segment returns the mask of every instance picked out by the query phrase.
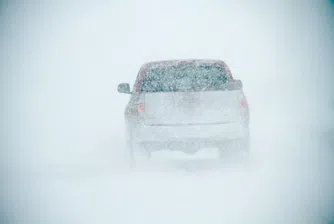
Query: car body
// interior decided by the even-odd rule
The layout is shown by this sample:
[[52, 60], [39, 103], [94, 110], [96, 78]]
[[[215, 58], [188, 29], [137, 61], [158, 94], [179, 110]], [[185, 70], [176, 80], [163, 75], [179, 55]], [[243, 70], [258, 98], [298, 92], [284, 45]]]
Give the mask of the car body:
[[125, 108], [126, 140], [132, 162], [137, 159], [136, 153], [149, 157], [152, 152], [163, 149], [178, 150], [188, 153], [193, 153], [204, 148], [218, 148], [220, 157], [231, 151], [243, 151], [249, 153], [249, 110], [247, 100], [243, 91], [242, 82], [234, 79], [227, 65], [222, 60], [171, 60], [145, 63], [140, 69], [131, 92], [128, 83], [121, 83], [118, 87], [119, 92], [132, 94]]

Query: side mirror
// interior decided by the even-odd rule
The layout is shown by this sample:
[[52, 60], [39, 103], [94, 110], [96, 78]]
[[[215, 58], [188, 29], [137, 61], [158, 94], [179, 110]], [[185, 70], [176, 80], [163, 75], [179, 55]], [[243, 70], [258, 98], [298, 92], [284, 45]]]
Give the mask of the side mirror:
[[130, 89], [130, 87], [128, 83], [120, 83], [118, 86], [117, 91], [118, 89], [118, 92], [122, 93], [131, 94]]
[[235, 80], [235, 87], [237, 90], [241, 90], [243, 88], [243, 84], [241, 80]]
[[243, 84], [241, 80], [234, 80], [234, 81], [229, 83], [228, 86], [228, 90], [242, 90], [243, 86]]

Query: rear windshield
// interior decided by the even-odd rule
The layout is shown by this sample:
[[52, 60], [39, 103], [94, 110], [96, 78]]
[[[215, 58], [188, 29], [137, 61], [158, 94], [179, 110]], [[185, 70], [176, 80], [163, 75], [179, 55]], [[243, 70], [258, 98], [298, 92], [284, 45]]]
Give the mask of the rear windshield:
[[145, 76], [141, 89], [142, 92], [177, 92], [200, 91], [209, 91], [226, 90], [227, 86], [227, 82], [228, 78], [224, 69], [218, 66], [206, 66], [184, 65], [182, 66], [175, 66], [154, 68], [149, 71]]

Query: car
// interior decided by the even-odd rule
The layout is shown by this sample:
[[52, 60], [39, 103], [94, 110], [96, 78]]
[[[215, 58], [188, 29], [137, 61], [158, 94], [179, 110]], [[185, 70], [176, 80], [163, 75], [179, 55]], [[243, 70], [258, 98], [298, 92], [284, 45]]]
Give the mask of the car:
[[126, 143], [131, 166], [135, 166], [138, 160], [149, 159], [153, 152], [161, 150], [178, 150], [187, 153], [194, 153], [206, 148], [218, 148], [218, 158], [223, 159], [229, 154], [237, 152], [248, 157], [250, 151], [249, 108], [247, 100], [243, 90], [243, 85], [241, 80], [234, 79], [230, 70], [224, 61], [216, 60], [192, 59], [194, 60], [172, 60], [148, 62], [141, 66], [131, 92], [129, 83], [119, 83], [117, 92], [130, 94], [130, 98], [124, 111], [126, 128]]

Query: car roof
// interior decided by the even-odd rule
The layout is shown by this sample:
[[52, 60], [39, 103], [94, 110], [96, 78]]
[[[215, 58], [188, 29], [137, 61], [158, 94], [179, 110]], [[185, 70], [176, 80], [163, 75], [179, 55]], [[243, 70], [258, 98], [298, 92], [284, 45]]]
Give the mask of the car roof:
[[183, 60], [173, 60], [155, 61], [149, 62], [142, 65], [139, 71], [139, 76], [143, 78], [148, 71], [153, 68], [165, 67], [172, 66], [176, 66], [186, 64], [205, 65], [218, 66], [222, 67], [226, 72], [227, 75], [229, 79], [233, 80], [233, 77], [229, 68], [225, 63], [224, 61], [220, 60], [200, 59], [185, 59]]
[[135, 87], [134, 89], [135, 91], [139, 91], [141, 85], [146, 74], [149, 70], [153, 68], [162, 67], [175, 66], [185, 64], [208, 65], [216, 66], [215, 65], [222, 67], [226, 72], [227, 77], [231, 80], [233, 80], [233, 77], [228, 67], [225, 63], [225, 62], [221, 60], [201, 59], [180, 59], [178, 60], [170, 60], [154, 61], [148, 62], [142, 65], [140, 69], [135, 83]]
[[155, 67], [160, 67], [175, 66], [185, 64], [193, 64], [202, 65], [200, 64], [207, 65], [220, 65], [224, 67], [225, 69], [226, 65], [222, 60], [200, 59], [179, 59], [177, 60], [169, 60], [153, 61], [145, 63], [141, 68], [143, 69], [147, 69]]
[[180, 59], [178, 60], [172, 60], [158, 61], [154, 61], [148, 62], [142, 65], [137, 76], [133, 91], [135, 92], [139, 92], [145, 76], [149, 70], [153, 68], [162, 67], [175, 66], [185, 64], [208, 65], [213, 65], [213, 66], [217, 65], [223, 68], [226, 72], [228, 79], [233, 80], [234, 80], [231, 72], [227, 65], [226, 65], [224, 61], [220, 60], [200, 59]]

